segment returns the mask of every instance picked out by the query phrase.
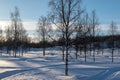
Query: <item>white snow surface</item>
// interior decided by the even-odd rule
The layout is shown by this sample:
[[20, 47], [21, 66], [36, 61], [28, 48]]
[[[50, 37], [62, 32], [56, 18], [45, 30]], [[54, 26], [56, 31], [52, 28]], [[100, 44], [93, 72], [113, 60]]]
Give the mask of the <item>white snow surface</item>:
[[87, 55], [87, 62], [84, 62], [84, 55], [78, 59], [76, 61], [74, 53], [76, 51], [71, 51], [71, 53], [70, 53], [72, 57], [69, 57], [69, 75], [67, 76], [65, 76], [65, 63], [62, 59], [62, 56], [61, 51], [57, 50], [51, 50], [49, 49], [45, 52], [47, 53], [46, 56], [44, 56], [42, 55], [42, 51], [32, 49], [32, 51], [25, 53], [23, 57], [16, 57], [10, 56], [7, 54], [2, 54], [4, 55], [0, 57], [0, 80], [120, 80], [120, 56], [119, 54], [115, 54], [114, 57], [114, 63], [111, 62], [110, 52], [107, 49], [104, 55], [101, 54], [97, 55], [96, 56], [96, 62], [93, 62], [93, 60], [92, 56]]

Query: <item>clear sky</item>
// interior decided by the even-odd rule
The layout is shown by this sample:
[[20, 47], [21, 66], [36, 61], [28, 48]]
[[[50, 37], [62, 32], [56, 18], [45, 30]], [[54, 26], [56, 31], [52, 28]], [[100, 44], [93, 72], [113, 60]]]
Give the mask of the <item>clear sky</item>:
[[[10, 15], [10, 11], [11, 12], [14, 10], [14, 6], [18, 6], [19, 10], [20, 8], [21, 18], [24, 20], [36, 20], [40, 17], [38, 16], [45, 15], [47, 13], [49, 8], [48, 9], [48, 4], [49, 0], [0, 0], [0, 20], [5, 20], [9, 19]], [[86, 7], [87, 11], [89, 12], [95, 9], [99, 18], [99, 19], [101, 22], [102, 23], [109, 23], [109, 21], [114, 20], [120, 22], [119, 19], [120, 21], [120, 9], [119, 11], [120, 5], [120, 0], [83, 0], [82, 3], [83, 1], [83, 6]]]
[[[24, 27], [27, 29], [32, 30], [36, 28], [37, 21], [38, 19], [41, 15], [45, 15], [47, 14], [49, 9], [48, 4], [48, 2], [51, 0], [0, 0], [0, 25], [5, 26], [3, 25], [7, 25], [6, 24], [5, 20], [6, 21], [10, 19], [10, 14], [13, 10], [14, 12], [14, 7], [17, 6], [19, 8], [20, 12], [21, 19], [22, 19], [24, 23]], [[106, 24], [111, 24], [109, 23], [113, 20], [116, 21], [117, 24], [120, 24], [120, 0], [82, 0], [83, 6], [89, 13], [93, 10], [96, 10], [97, 15], [99, 19], [99, 23], [103, 25]], [[8, 25], [8, 22], [7, 23]]]
[[109, 24], [111, 21], [112, 20], [116, 21], [119, 25], [120, 21], [120, 0], [83, 0], [84, 6], [86, 6], [86, 7], [89, 12], [94, 9], [96, 10], [98, 17], [100, 21], [100, 23], [105, 24]]
[[22, 19], [25, 20], [35, 20], [39, 18], [39, 16], [46, 14], [48, 10], [48, 1], [50, 0], [0, 0], [0, 20], [6, 20], [10, 18], [10, 14], [14, 9], [15, 5], [16, 6], [20, 9], [20, 14]]

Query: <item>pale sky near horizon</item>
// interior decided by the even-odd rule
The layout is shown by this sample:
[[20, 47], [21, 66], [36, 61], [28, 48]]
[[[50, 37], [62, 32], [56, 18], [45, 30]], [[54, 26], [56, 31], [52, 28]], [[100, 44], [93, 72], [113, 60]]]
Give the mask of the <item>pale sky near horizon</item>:
[[[48, 2], [51, 0], [0, 0], [0, 27], [1, 25], [4, 29], [4, 25], [5, 26], [9, 24], [8, 21], [10, 18], [10, 13], [14, 11], [14, 7], [17, 6], [19, 8], [20, 12], [21, 19], [23, 20], [24, 27], [29, 30], [35, 30], [36, 28], [38, 18], [43, 15], [46, 15], [49, 11]], [[108, 25], [113, 20], [118, 24], [120, 24], [120, 9], [119, 11], [120, 5], [120, 0], [82, 0], [83, 6], [84, 7], [85, 7], [89, 14], [92, 10], [96, 10], [97, 15], [99, 19], [99, 23], [103, 25]]]

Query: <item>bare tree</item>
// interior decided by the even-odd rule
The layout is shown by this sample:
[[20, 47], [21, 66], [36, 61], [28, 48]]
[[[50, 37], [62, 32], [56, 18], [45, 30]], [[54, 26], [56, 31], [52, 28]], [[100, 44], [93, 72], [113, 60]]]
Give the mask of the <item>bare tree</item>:
[[116, 36], [117, 28], [116, 24], [113, 20], [110, 25], [110, 31], [109, 29], [110, 33], [111, 37], [110, 36], [111, 48], [112, 52], [111, 53], [112, 57], [111, 55], [112, 59], [112, 62], [114, 62], [114, 54], [115, 42], [115, 38], [114, 40], [115, 36], [114, 38], [115, 34]]
[[81, 14], [79, 18], [80, 19], [78, 19], [76, 24], [73, 26], [77, 27], [75, 28], [76, 32], [75, 41], [74, 42], [76, 53], [75, 52], [76, 58], [77, 60], [78, 57], [78, 52], [79, 50], [81, 55], [81, 51], [82, 45], [81, 43], [83, 43], [82, 37], [83, 29], [83, 19], [81, 19]]
[[[19, 9], [16, 7], [15, 6], [15, 11], [11, 13], [11, 26], [12, 30], [11, 31], [13, 38], [14, 39], [12, 39], [14, 43], [13, 47], [14, 51], [14, 55], [16, 58], [17, 54], [19, 48], [20, 49], [21, 44], [20, 44], [22, 37], [22, 36], [26, 35], [26, 32], [24, 28], [23, 27], [22, 21], [20, 17]], [[25, 37], [24, 36], [24, 38], [25, 38]], [[26, 36], [26, 38], [27, 38], [27, 37]], [[19, 52], [20, 54], [20, 51]]]
[[[76, 50], [76, 60], [77, 58], [77, 53], [79, 51], [77, 51], [79, 47], [79, 50], [81, 50], [82, 47], [84, 49], [85, 61], [86, 62], [87, 51], [88, 39], [87, 39], [89, 35], [89, 31], [90, 29], [89, 24], [90, 26], [89, 17], [87, 13], [85, 13], [82, 19], [80, 17], [80, 21], [79, 19], [77, 23], [77, 28], [76, 39], [75, 44], [76, 42], [75, 46]], [[82, 51], [80, 51], [80, 52], [81, 52]]]
[[92, 34], [92, 41], [93, 53], [93, 60], [95, 63], [95, 42], [96, 30], [99, 24], [98, 23], [98, 18], [97, 18], [95, 10], [92, 11], [91, 20], [91, 26], [92, 32], [91, 30]]
[[19, 56], [21, 52], [22, 57], [23, 55], [23, 54], [26, 48], [26, 43], [28, 40], [28, 33], [27, 35], [26, 31], [22, 25], [21, 23], [21, 26], [19, 28], [19, 42], [18, 40], [19, 44], [18, 47], [19, 45]]
[[43, 45], [43, 56], [45, 56], [45, 51], [47, 38], [48, 37], [48, 33], [50, 29], [50, 25], [49, 21], [47, 17], [41, 16], [38, 21], [37, 31], [38, 33], [39, 39], [42, 38], [41, 42], [43, 43], [42, 47]]
[[51, 17], [55, 17], [55, 18], [54, 22], [58, 24], [62, 24], [61, 28], [65, 31], [62, 32], [65, 34], [65, 49], [66, 53], [65, 58], [66, 56], [65, 61], [65, 74], [67, 77], [68, 73], [68, 57], [69, 51], [68, 53], [69, 48], [71, 35], [72, 35], [74, 30], [73, 31], [74, 27], [73, 24], [78, 20], [79, 16], [82, 12], [81, 7], [80, 9], [81, 4], [81, 0], [52, 0], [50, 1], [50, 5], [52, 8], [52, 12], [53, 16]]
[[88, 39], [90, 28], [90, 22], [88, 14], [86, 13], [84, 18], [83, 29], [83, 33], [84, 45], [83, 43], [84, 49], [85, 61], [86, 63], [87, 59], [86, 56], [87, 58], [87, 54], [88, 42], [89, 42]]

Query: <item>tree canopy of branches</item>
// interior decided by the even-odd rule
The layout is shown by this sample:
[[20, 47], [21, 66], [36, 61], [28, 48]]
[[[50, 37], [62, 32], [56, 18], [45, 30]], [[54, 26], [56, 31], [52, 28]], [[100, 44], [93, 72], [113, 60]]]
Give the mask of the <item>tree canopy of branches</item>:
[[43, 48], [43, 54], [45, 57], [45, 51], [46, 43], [48, 39], [48, 34], [50, 30], [50, 23], [48, 18], [43, 16], [41, 16], [38, 21], [38, 23], [37, 30], [40, 41], [40, 42], [44, 43], [42, 44]]
[[25, 48], [25, 45], [23, 43], [27, 42], [28, 35], [27, 35], [26, 31], [23, 26], [22, 21], [20, 17], [19, 9], [16, 7], [15, 6], [15, 11], [11, 13], [11, 24], [6, 30], [6, 38], [8, 43], [11, 44], [12, 42], [12, 46], [11, 46], [14, 51], [14, 55], [16, 58], [18, 50], [19, 48], [19, 50], [22, 49], [23, 45]]
[[115, 42], [115, 36], [117, 32], [117, 27], [115, 22], [113, 20], [110, 25], [110, 30], [109, 31], [110, 33], [109, 34], [111, 35], [110, 40], [110, 47], [112, 51], [111, 54], [112, 54], [111, 58], [112, 56], [112, 62], [114, 62], [113, 56], [114, 54]]
[[52, 18], [53, 18], [52, 22], [56, 24], [57, 26], [61, 31], [64, 35], [65, 43], [66, 54], [65, 58], [66, 56], [65, 63], [65, 75], [68, 75], [68, 57], [69, 51], [68, 53], [69, 48], [71, 35], [73, 34], [74, 30], [74, 23], [76, 23], [80, 16], [83, 11], [82, 9], [81, 11], [81, 0], [51, 0], [50, 3], [51, 9], [52, 7], [52, 11], [51, 15], [52, 13]]

